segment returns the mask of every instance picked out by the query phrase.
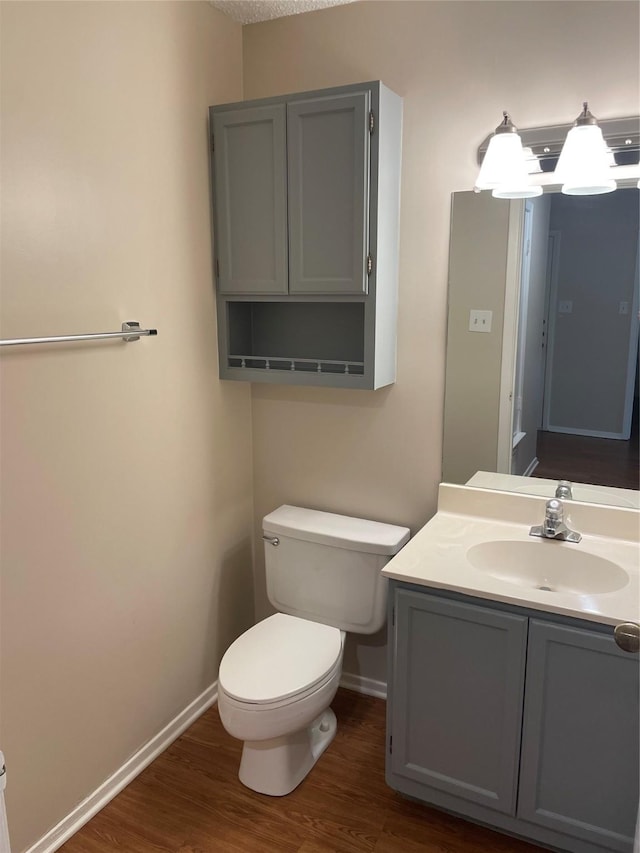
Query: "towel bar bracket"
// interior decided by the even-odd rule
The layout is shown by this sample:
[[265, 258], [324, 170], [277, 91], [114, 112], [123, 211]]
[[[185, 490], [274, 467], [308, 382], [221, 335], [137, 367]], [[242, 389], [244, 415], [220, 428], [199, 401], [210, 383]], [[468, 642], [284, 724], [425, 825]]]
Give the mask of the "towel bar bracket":
[[[140, 330], [140, 324], [135, 321], [130, 321], [126, 322], [123, 322], [121, 327], [123, 332], [138, 330]], [[131, 342], [140, 340], [140, 335], [126, 335], [128, 336], [123, 336], [123, 340], [126, 342]]]

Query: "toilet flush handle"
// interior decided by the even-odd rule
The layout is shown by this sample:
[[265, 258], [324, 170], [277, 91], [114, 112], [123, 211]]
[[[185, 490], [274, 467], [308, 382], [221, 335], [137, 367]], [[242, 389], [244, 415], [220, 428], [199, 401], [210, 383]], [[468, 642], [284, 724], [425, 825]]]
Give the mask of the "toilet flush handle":
[[268, 542], [274, 546], [278, 546], [280, 541], [278, 537], [274, 537], [266, 535], [263, 535], [262, 539]]

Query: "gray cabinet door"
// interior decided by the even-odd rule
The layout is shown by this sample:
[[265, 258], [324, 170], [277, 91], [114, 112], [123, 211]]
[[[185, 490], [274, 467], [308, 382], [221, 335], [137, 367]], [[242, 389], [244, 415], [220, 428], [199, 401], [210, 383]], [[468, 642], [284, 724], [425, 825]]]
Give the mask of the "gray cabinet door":
[[526, 820], [596, 844], [601, 850], [631, 851], [639, 800], [638, 782], [639, 764], [639, 656], [620, 651], [611, 635], [531, 620], [530, 624], [518, 815]]
[[213, 113], [214, 153], [214, 174], [216, 205], [216, 219], [214, 223], [214, 238], [216, 249], [218, 289], [222, 293], [287, 293], [287, 249], [285, 104], [277, 104]]
[[351, 93], [288, 103], [287, 110], [289, 226], [290, 253], [289, 289], [291, 293], [339, 294], [364, 294], [367, 289], [366, 257], [368, 252], [369, 126], [370, 92]]
[[390, 758], [392, 772], [451, 795], [508, 814], [515, 814], [517, 778], [523, 699], [527, 617], [490, 610], [483, 607], [399, 589], [396, 596], [395, 631], [395, 650], [393, 670], [392, 752]]

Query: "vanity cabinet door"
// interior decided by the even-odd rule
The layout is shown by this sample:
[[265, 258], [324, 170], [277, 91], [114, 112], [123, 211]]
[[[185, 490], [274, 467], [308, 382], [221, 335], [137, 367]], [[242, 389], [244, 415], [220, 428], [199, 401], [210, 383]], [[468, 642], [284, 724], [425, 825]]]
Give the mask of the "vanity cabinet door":
[[639, 799], [639, 657], [618, 649], [611, 633], [599, 633], [532, 619], [530, 623], [518, 815], [525, 820], [595, 844], [602, 850], [631, 851]]
[[289, 288], [291, 293], [328, 294], [364, 294], [367, 289], [366, 256], [368, 249], [369, 168], [369, 127], [370, 91], [365, 91], [292, 102], [287, 105], [289, 228], [290, 261]]
[[215, 232], [218, 289], [220, 293], [239, 294], [285, 294], [288, 288], [286, 181], [286, 104], [271, 104], [262, 106], [213, 113], [213, 129], [216, 209]]
[[395, 600], [394, 656], [392, 671], [391, 753], [388, 760], [392, 778], [390, 784], [410, 795], [430, 799], [429, 790], [443, 793], [508, 814], [515, 814], [516, 792], [523, 698], [527, 624], [526, 617], [398, 588]]

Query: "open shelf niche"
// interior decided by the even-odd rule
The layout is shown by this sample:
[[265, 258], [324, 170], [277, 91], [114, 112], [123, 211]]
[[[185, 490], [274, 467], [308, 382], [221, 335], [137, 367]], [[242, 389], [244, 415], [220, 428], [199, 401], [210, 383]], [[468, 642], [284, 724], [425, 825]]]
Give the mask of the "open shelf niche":
[[248, 370], [326, 374], [330, 375], [359, 376], [364, 375], [364, 348], [365, 306], [362, 302], [284, 302], [264, 301], [258, 302], [230, 301], [226, 303], [229, 340], [228, 345], [227, 368], [243, 371]]

